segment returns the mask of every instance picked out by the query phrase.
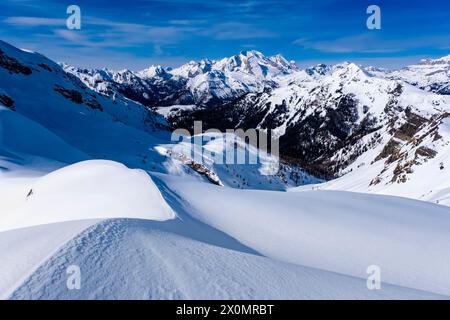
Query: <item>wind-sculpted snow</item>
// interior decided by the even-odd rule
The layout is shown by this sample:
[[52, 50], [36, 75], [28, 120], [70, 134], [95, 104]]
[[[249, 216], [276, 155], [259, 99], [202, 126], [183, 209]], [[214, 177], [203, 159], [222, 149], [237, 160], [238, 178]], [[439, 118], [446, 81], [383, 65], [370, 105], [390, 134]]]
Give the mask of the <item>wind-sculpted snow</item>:
[[[365, 279], [348, 276], [326, 271], [282, 262], [251, 253], [246, 249], [232, 244], [234, 240], [212, 229], [196, 226], [197, 236], [193, 237], [188, 228], [193, 226], [180, 221], [159, 223], [141, 220], [109, 220], [91, 227], [65, 245], [55, 254], [43, 264], [8, 296], [12, 299], [234, 299], [427, 299], [442, 299], [446, 297], [426, 292], [383, 283], [383, 290], [367, 290]], [[81, 275], [81, 288], [77, 290], [67, 290], [67, 267], [74, 264], [80, 267]], [[17, 252], [21, 252], [25, 248], [8, 240], [23, 233], [23, 229], [18, 231], [0, 234], [0, 239], [5, 240], [16, 248]], [[69, 228], [65, 225], [46, 225], [47, 236], [54, 236], [58, 227]], [[204, 241], [210, 237], [220, 237], [225, 246], [215, 245]], [[42, 241], [43, 235], [35, 234], [37, 242]], [[0, 266], [0, 275], [5, 270]]]
[[[65, 167], [23, 184], [16, 192], [22, 195], [3, 200], [1, 206], [5, 207], [9, 210], [1, 210], [0, 230], [6, 230], [36, 225], [75, 220], [123, 217], [148, 219], [153, 220], [165, 220], [175, 218], [174, 213], [162, 197], [159, 191], [148, 174], [141, 170], [130, 170], [121, 164], [110, 161], [92, 160]], [[11, 193], [15, 192], [10, 189], [5, 191]], [[8, 200], [14, 202], [8, 204]]]
[[[165, 197], [180, 219], [159, 222], [146, 220], [108, 220], [88, 227], [93, 223], [68, 222], [0, 233], [0, 242], [14, 248], [15, 254], [0, 266], [0, 277], [5, 277], [2, 294], [14, 299], [228, 299], [445, 299], [436, 292], [448, 294], [448, 278], [444, 272], [448, 256], [440, 246], [448, 246], [448, 237], [444, 235], [448, 219], [442, 216], [449, 214], [446, 208], [424, 203], [420, 205], [409, 200], [383, 197], [385, 212], [374, 205], [383, 198], [340, 192], [312, 192], [306, 196], [276, 192], [235, 191], [222, 187], [215, 187], [187, 179], [173, 178], [160, 175], [155, 178]], [[368, 290], [366, 286], [366, 264], [378, 264], [382, 271], [382, 290]], [[67, 279], [66, 269], [71, 265], [77, 265], [81, 272], [81, 290], [69, 290], [66, 285]], [[33, 236], [35, 245], [44, 249], [30, 256], [26, 235]], [[74, 236], [84, 226], [86, 230], [69, 241], [61, 237], [60, 229]], [[26, 258], [26, 262], [21, 269], [11, 271], [11, 264], [19, 264]], [[57, 244], [44, 241], [49, 237], [54, 238]], [[403, 208], [410, 211], [396, 211], [391, 208]], [[33, 272], [25, 272], [31, 264]], [[349, 203], [343, 207], [343, 198]], [[422, 215], [420, 209], [427, 210]]]
[[[425, 202], [396, 197], [372, 195], [339, 191], [310, 191], [295, 193], [274, 192], [220, 188], [186, 180], [178, 181], [172, 178], [166, 178], [170, 188], [189, 203], [189, 209], [194, 217], [226, 233], [265, 256], [286, 262], [318, 268], [362, 278], [366, 277], [366, 268], [372, 264], [381, 267], [383, 281], [393, 284], [443, 294], [450, 295], [450, 278], [448, 270], [450, 263], [450, 254], [447, 249], [450, 245], [450, 208]], [[201, 196], [208, 193], [207, 198]]]
[[44, 263], [60, 250], [66, 243], [91, 226], [99, 222], [98, 220], [83, 220], [36, 226], [26, 228], [0, 232], [0, 259], [2, 262], [0, 265], [0, 299], [6, 299], [31, 275]]

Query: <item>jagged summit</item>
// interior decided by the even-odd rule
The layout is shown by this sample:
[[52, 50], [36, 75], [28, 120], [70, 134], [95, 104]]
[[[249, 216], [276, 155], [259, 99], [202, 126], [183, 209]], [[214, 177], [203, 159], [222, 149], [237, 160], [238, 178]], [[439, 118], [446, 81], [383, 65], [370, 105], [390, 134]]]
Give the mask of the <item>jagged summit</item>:
[[167, 73], [165, 69], [160, 65], [153, 65], [149, 67], [136, 73], [139, 77], [145, 78], [160, 77], [167, 75]]

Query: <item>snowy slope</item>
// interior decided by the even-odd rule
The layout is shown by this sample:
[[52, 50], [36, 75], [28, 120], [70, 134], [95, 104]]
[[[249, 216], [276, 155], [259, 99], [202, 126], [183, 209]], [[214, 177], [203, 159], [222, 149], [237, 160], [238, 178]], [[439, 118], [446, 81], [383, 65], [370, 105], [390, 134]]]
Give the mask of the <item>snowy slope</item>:
[[[118, 219], [108, 220], [98, 223], [94, 220], [61, 223], [4, 232], [0, 232], [0, 243], [10, 248], [1, 251], [2, 261], [9, 262], [0, 266], [1, 296], [11, 298], [56, 299], [131, 299], [255, 299], [259, 298], [284, 299], [370, 299], [443, 298], [450, 293], [450, 281], [446, 267], [450, 258], [446, 252], [450, 239], [448, 235], [449, 208], [405, 199], [334, 192], [287, 193], [268, 191], [241, 191], [225, 187], [217, 187], [194, 179], [158, 174], [152, 177], [179, 218], [165, 221]], [[366, 286], [366, 268], [374, 264], [379, 265], [382, 272], [382, 290], [368, 290]], [[74, 263], [81, 268], [82, 290], [67, 290], [65, 269]], [[3, 260], [11, 248], [15, 248], [13, 255]], [[32, 237], [35, 247], [27, 245]], [[30, 254], [30, 250], [36, 247], [42, 248]], [[13, 270], [12, 264], [22, 266]], [[49, 236], [56, 240], [48, 243]]]
[[[234, 133], [222, 134], [209, 132], [175, 143], [157, 146], [156, 149], [168, 159], [164, 164], [168, 172], [174, 175], [192, 175], [192, 168], [207, 180], [219, 185], [223, 185], [241, 189], [279, 190], [285, 190], [289, 187], [322, 182], [323, 180], [313, 177], [296, 165], [290, 164], [267, 152], [246, 143]], [[199, 139], [202, 143], [196, 144]]]
[[[247, 252], [246, 248], [220, 246], [195, 239], [180, 221], [168, 225], [140, 220], [110, 220], [92, 227], [70, 241], [40, 267], [20, 286], [9, 297], [13, 299], [190, 299], [362, 299], [425, 299], [441, 299], [445, 297], [435, 294], [387, 284], [383, 284], [382, 290], [366, 290], [366, 280], [316, 269], [285, 263]], [[79, 264], [81, 272], [81, 290], [67, 290], [65, 269], [72, 264]], [[17, 253], [23, 251], [25, 247], [12, 241], [16, 237], [23, 234], [25, 230], [18, 230], [14, 232], [0, 233], [1, 244], [6, 242], [14, 247]], [[48, 225], [45, 230], [50, 237], [57, 233], [57, 227], [69, 228], [68, 223], [60, 225]], [[205, 230], [201, 230], [203, 238], [218, 233], [212, 230], [205, 234]], [[49, 238], [35, 233], [36, 242]], [[227, 244], [232, 243], [232, 239], [223, 236], [223, 242]], [[0, 274], [5, 271], [4, 266], [0, 266]]]
[[[2, 124], [0, 142], [0, 150], [5, 149], [2, 155], [14, 164], [23, 163], [25, 155], [11, 157], [11, 147], [16, 152], [39, 156], [66, 163], [70, 163], [91, 158], [105, 158], [122, 162], [131, 167], [151, 168], [158, 165], [157, 159], [150, 165], [145, 163], [151, 158], [160, 156], [151, 148], [160, 141], [167, 141], [169, 134], [165, 129], [168, 124], [162, 117], [140, 104], [127, 99], [120, 95], [112, 97], [98, 93], [88, 88], [77, 78], [65, 72], [59, 65], [39, 54], [23, 51], [0, 41], [0, 87], [4, 96], [13, 101], [10, 107], [0, 101], [3, 105], [0, 115]], [[5, 112], [5, 107], [11, 110], [14, 114]]]
[[30, 156], [46, 158], [65, 163], [75, 161], [79, 161], [89, 158], [86, 154], [68, 144], [54, 133], [37, 123], [20, 114], [0, 105], [0, 144], [1, 156], [7, 158], [13, 158], [23, 161], [30, 160]]
[[82, 220], [84, 221], [67, 222], [55, 224], [45, 225], [3, 232], [0, 232], [0, 252], [2, 263], [0, 267], [0, 299], [6, 299], [31, 275], [44, 263], [54, 255], [66, 243], [91, 226], [99, 222], [96, 220]]
[[[301, 191], [310, 189], [333, 190], [342, 190], [403, 196], [437, 203], [450, 206], [450, 172], [449, 168], [450, 158], [450, 117], [436, 118], [431, 124], [422, 126], [415, 135], [405, 141], [393, 138], [386, 145], [381, 144], [369, 150], [356, 159], [348, 168], [343, 176], [319, 185], [304, 186], [293, 190]], [[393, 150], [387, 152], [391, 145]], [[380, 158], [380, 154], [385, 155]]]
[[[143, 106], [119, 96], [114, 99], [98, 94], [87, 87], [77, 78], [66, 73], [59, 65], [39, 54], [20, 50], [11, 46], [4, 42], [0, 42], [0, 56], [2, 60], [0, 71], [0, 85], [2, 89], [14, 102], [14, 107], [18, 112], [43, 124], [45, 116], [51, 112], [56, 120], [58, 115], [63, 113], [68, 119], [83, 116], [88, 118], [94, 116], [100, 119], [109, 119], [114, 120], [118, 118], [125, 124], [138, 129], [149, 130], [165, 123], [163, 119]], [[56, 130], [58, 123], [51, 123]], [[27, 88], [27, 92], [23, 92], [23, 88]], [[45, 112], [42, 111], [45, 105]]]
[[[396, 197], [370, 195], [337, 191], [312, 191], [296, 193], [290, 193], [246, 190], [242, 191], [229, 188], [222, 188], [168, 178], [167, 182], [171, 189], [187, 201], [194, 217], [226, 233], [265, 256], [291, 263], [298, 264], [364, 278], [368, 265], [377, 265], [382, 269], [384, 282], [448, 295], [450, 291], [450, 279], [448, 271], [450, 256], [445, 253], [450, 241], [448, 230], [450, 222], [450, 211], [448, 207]], [[209, 194], [206, 199], [201, 194]]]

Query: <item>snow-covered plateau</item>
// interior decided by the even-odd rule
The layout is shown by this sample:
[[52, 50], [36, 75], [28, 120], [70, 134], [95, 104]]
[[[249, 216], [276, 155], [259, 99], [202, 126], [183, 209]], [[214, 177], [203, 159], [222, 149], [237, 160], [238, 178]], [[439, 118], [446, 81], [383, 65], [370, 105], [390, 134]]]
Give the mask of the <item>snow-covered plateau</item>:
[[[0, 299], [450, 299], [450, 98], [448, 94], [449, 58], [423, 60], [420, 64], [396, 71], [364, 68], [348, 62], [332, 66], [319, 65], [304, 70], [280, 56], [267, 57], [254, 50], [217, 61], [190, 62], [174, 70], [156, 66], [138, 72], [82, 69], [54, 62], [40, 54], [22, 50], [0, 41]], [[189, 128], [193, 118], [202, 120], [207, 128], [273, 130], [280, 139], [281, 159], [260, 150], [237, 137], [231, 145], [226, 135], [203, 133], [205, 144], [192, 146], [190, 141], [172, 141], [171, 134], [177, 124]], [[259, 156], [257, 164], [221, 163], [229, 147]], [[370, 287], [368, 270], [376, 266], [380, 287]], [[76, 266], [79, 287], [69, 285]], [[208, 154], [202, 163], [196, 162], [197, 154]]]

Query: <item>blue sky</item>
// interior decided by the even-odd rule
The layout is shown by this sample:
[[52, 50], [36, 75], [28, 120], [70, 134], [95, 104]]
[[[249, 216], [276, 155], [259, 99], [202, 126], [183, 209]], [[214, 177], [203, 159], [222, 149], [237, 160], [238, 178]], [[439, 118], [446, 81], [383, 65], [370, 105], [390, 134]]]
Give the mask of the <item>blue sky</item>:
[[[322, 62], [333, 63], [348, 60], [363, 64], [394, 68], [413, 63], [424, 57], [440, 57], [450, 53], [450, 1], [446, 0], [395, 0], [372, 1], [360, 0], [234, 0], [230, 1], [216, 0], [132, 0], [122, 1], [104, 0], [86, 1], [74, 0], [70, 2], [45, 0], [2, 0], [0, 4], [0, 38], [17, 46], [40, 52], [53, 59], [84, 67], [108, 67], [118, 69], [126, 68], [137, 70], [155, 64], [174, 67], [191, 60], [206, 58], [217, 59], [235, 54], [241, 51], [254, 49], [269, 55], [280, 53], [288, 59], [297, 61], [302, 67]], [[72, 3], [81, 7], [81, 30], [67, 30], [66, 25], [66, 7]], [[366, 7], [376, 3], [381, 9], [381, 30], [369, 30], [366, 26]]]

